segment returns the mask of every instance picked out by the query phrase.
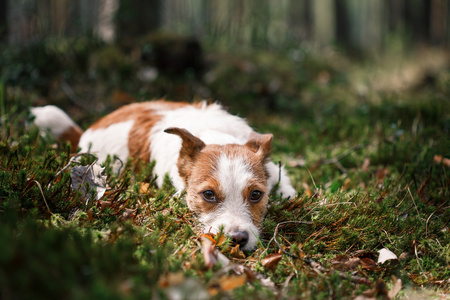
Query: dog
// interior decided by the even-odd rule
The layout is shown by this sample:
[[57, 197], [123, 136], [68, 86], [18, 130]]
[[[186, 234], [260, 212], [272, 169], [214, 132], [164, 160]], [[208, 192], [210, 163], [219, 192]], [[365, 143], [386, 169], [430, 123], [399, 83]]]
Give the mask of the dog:
[[278, 166], [270, 160], [273, 134], [260, 134], [252, 130], [245, 120], [229, 113], [220, 104], [173, 102], [159, 100], [126, 105], [100, 119], [84, 132], [60, 109], [55, 106], [34, 107], [30, 112], [35, 116], [34, 123], [42, 129], [49, 132], [58, 140], [70, 141], [73, 151], [80, 147], [82, 152], [88, 152], [97, 156], [100, 162], [105, 161], [108, 155], [116, 155], [121, 161], [127, 161], [128, 157], [138, 158], [148, 162], [155, 161], [153, 173], [157, 176], [156, 184], [161, 187], [167, 173], [179, 194], [185, 190], [188, 207], [198, 215], [207, 232], [217, 233], [222, 229], [243, 250], [253, 250], [258, 240], [263, 218], [268, 204], [269, 194], [274, 186], [278, 185], [276, 192], [283, 197], [294, 197], [296, 193], [284, 168]]

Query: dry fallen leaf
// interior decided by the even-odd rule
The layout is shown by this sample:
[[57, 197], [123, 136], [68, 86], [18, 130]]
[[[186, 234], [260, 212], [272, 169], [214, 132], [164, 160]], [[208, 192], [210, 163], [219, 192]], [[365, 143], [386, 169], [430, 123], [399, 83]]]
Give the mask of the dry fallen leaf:
[[385, 177], [389, 174], [389, 170], [385, 168], [383, 168], [378, 170], [377, 169], [376, 175], [377, 179], [377, 183], [380, 185], [383, 184]]
[[147, 183], [143, 182], [145, 183], [141, 183], [139, 189], [139, 193], [142, 194], [146, 194], [148, 192], [150, 185], [151, 184]]
[[207, 234], [202, 234], [201, 236], [208, 239], [214, 244], [218, 246], [220, 246], [225, 242], [226, 238], [227, 237], [223, 234], [217, 235], [210, 233], [205, 233]]
[[351, 181], [351, 179], [350, 178], [346, 178], [343, 184], [342, 189], [343, 190], [345, 191], [349, 189]]
[[375, 261], [369, 258], [364, 258], [362, 259], [361, 260], [361, 265], [363, 269], [370, 270], [376, 270], [377, 268]]
[[382, 248], [384, 249], [379, 250], [379, 255], [378, 262], [376, 263], [381, 263], [381, 264], [388, 260], [397, 260], [398, 258], [395, 254], [388, 249], [386, 248]]
[[431, 178], [431, 172], [429, 175], [424, 181], [421, 185], [417, 193], [419, 197], [422, 202], [427, 202], [428, 197], [426, 192], [426, 188]]
[[340, 255], [335, 257], [332, 261], [334, 268], [342, 270], [352, 270], [357, 268], [361, 263], [361, 259], [357, 257], [348, 258], [346, 255]]
[[[91, 200], [89, 191], [92, 190], [96, 191], [95, 196], [96, 200], [99, 200], [104, 194], [106, 190], [106, 177], [103, 173], [104, 170], [105, 169], [96, 164], [86, 166], [76, 166], [71, 169], [71, 186], [72, 190], [80, 190], [83, 194], [87, 196], [87, 201]], [[86, 191], [86, 184], [88, 184], [90, 190]]]
[[433, 159], [433, 161], [437, 164], [443, 164], [445, 166], [450, 168], [450, 159], [446, 158], [442, 157], [444, 156], [439, 155], [435, 155]]
[[97, 203], [97, 207], [100, 207], [101, 212], [102, 211], [109, 207], [111, 207], [112, 203], [111, 201], [107, 201], [99, 200]]
[[234, 276], [223, 275], [218, 281], [212, 284], [208, 290], [211, 296], [215, 296], [220, 292], [224, 292], [233, 290], [245, 284], [247, 280], [247, 276], [245, 274]]
[[272, 253], [274, 254], [270, 254], [263, 259], [261, 261], [262, 266], [270, 270], [275, 270], [282, 257], [282, 254], [280, 253]]
[[238, 243], [236, 246], [230, 248], [230, 255], [235, 258], [245, 259], [245, 255], [240, 249], [240, 247]]
[[121, 217], [122, 220], [127, 220], [134, 219], [136, 215], [136, 209], [132, 209], [126, 208]]
[[302, 185], [305, 190], [305, 193], [309, 196], [307, 197], [311, 197], [313, 194], [313, 193], [310, 188], [308, 184], [305, 182], [303, 182]]
[[159, 282], [158, 281], [159, 286], [163, 288], [171, 286], [178, 285], [184, 282], [185, 278], [182, 272], [178, 272], [174, 273], [168, 273], [160, 277]]
[[214, 244], [216, 243], [214, 239], [214, 235], [213, 234], [209, 234], [209, 233], [207, 234], [203, 234], [201, 235], [202, 239], [204, 238], [209, 240], [210, 242]]
[[227, 291], [232, 290], [245, 284], [247, 279], [247, 277], [244, 273], [243, 275], [237, 276], [225, 276], [220, 279], [220, 284], [222, 292], [223, 291]]

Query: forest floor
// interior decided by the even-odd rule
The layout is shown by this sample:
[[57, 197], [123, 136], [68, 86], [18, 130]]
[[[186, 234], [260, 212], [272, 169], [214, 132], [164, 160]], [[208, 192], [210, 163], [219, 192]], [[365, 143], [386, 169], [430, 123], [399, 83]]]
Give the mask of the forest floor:
[[[448, 299], [450, 295], [450, 58], [440, 51], [428, 49], [411, 53], [394, 52], [378, 58], [354, 60], [331, 50], [316, 51], [292, 48], [279, 53], [253, 50], [230, 54], [207, 51], [208, 64], [201, 81], [188, 72], [180, 78], [161, 74], [155, 78], [146, 76], [154, 70], [139, 63], [133, 52], [116, 47], [77, 42], [52, 41], [21, 52], [4, 49], [0, 59], [1, 72], [0, 97], [1, 122], [0, 163], [0, 299], [250, 299], [394, 299]], [[96, 158], [83, 154], [74, 162], [68, 145], [55, 143], [31, 125], [28, 107], [53, 103], [63, 108], [84, 128], [101, 116], [124, 104], [161, 97], [178, 100], [207, 98], [220, 101], [234, 113], [244, 116], [256, 130], [274, 133], [274, 159], [286, 165], [298, 194], [294, 199], [282, 199], [272, 194], [257, 250], [243, 253], [224, 236], [204, 234], [196, 216], [188, 210], [183, 195], [176, 197], [169, 181], [161, 188], [155, 187], [151, 164], [140, 164], [139, 171], [131, 161], [127, 162], [121, 175], [113, 174], [110, 162], [105, 164], [107, 190], [97, 201], [97, 189], [85, 194], [71, 186], [71, 176], [78, 165], [90, 166]]]

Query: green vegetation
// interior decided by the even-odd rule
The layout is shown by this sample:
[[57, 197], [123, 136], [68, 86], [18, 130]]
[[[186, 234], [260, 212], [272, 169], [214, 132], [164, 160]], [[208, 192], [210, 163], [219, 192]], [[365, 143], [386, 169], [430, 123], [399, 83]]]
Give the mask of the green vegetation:
[[[339, 54], [296, 49], [278, 53], [254, 50], [250, 53], [216, 54], [207, 56], [209, 63], [203, 80], [195, 79], [189, 72], [178, 78], [162, 75], [152, 82], [139, 82], [134, 75], [141, 66], [132, 53], [118, 46], [104, 46], [96, 42], [48, 41], [38, 46], [39, 51], [4, 49], [0, 56], [0, 107], [1, 111], [0, 176], [0, 299], [102, 298], [107, 299], [169, 299], [180, 293], [188, 299], [197, 292], [198, 298], [239, 299], [353, 298], [359, 295], [386, 297], [398, 278], [402, 280], [401, 295], [419, 292], [438, 297], [450, 290], [450, 194], [449, 190], [450, 126], [450, 73], [444, 69], [425, 75], [419, 70], [416, 76], [423, 79], [401, 88], [374, 84], [391, 75], [389, 83], [396, 82], [395, 72], [378, 73], [387, 59], [355, 63]], [[206, 251], [202, 247], [201, 225], [181, 197], [174, 197], [170, 183], [159, 189], [154, 186], [150, 165], [127, 163], [122, 175], [116, 176], [106, 164], [109, 188], [99, 201], [87, 201], [80, 192], [70, 189], [70, 168], [59, 173], [70, 161], [69, 145], [56, 145], [30, 125], [29, 106], [53, 103], [65, 109], [84, 127], [100, 116], [124, 103], [161, 97], [172, 99], [196, 99], [207, 97], [220, 100], [234, 112], [247, 118], [258, 131], [275, 133], [273, 158], [286, 164], [298, 193], [295, 199], [281, 199], [273, 195], [256, 252], [242, 254], [219, 236], [213, 237], [216, 247], [233, 264], [228, 267], [218, 264], [208, 268], [205, 264]], [[376, 264], [381, 248], [391, 249], [400, 259]], [[414, 64], [416, 56], [402, 58], [403, 65]], [[84, 155], [79, 163], [86, 165], [94, 159]]]

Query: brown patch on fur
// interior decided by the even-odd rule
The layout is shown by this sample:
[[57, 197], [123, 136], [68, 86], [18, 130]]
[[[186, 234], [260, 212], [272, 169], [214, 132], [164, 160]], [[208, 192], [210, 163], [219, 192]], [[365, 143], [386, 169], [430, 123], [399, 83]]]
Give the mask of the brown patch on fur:
[[153, 127], [161, 118], [159, 112], [181, 108], [188, 106], [201, 107], [201, 103], [191, 104], [184, 102], [170, 102], [162, 100], [155, 101], [152, 101], [132, 104], [124, 106], [97, 121], [89, 128], [94, 130], [99, 129], [106, 128], [114, 124], [131, 120], [135, 120], [129, 134], [128, 143], [129, 153], [131, 157], [141, 159], [144, 161], [148, 162], [150, 158], [150, 132]]
[[269, 159], [272, 152], [272, 143], [273, 135], [271, 134], [261, 134], [254, 132], [250, 135], [249, 139], [245, 145], [247, 147], [254, 152], [260, 157], [261, 157], [262, 161], [266, 161]]
[[[259, 228], [262, 224], [262, 220], [267, 207], [268, 201], [268, 194], [267, 187], [259, 182], [254, 181], [245, 188], [243, 192], [243, 197], [248, 201], [248, 205], [252, 216], [252, 220], [254, 224]], [[256, 190], [262, 191], [263, 195], [260, 201], [256, 203], [252, 202], [250, 199], [252, 192]]]
[[189, 177], [193, 167], [198, 155], [205, 146], [205, 143], [198, 138], [194, 136], [188, 131], [185, 129], [172, 127], [165, 130], [166, 133], [177, 135], [182, 139], [182, 143], [177, 164], [178, 170], [181, 177], [185, 179]]
[[[147, 102], [135, 103], [124, 106], [109, 114], [99, 120], [89, 127], [94, 130], [98, 129], [106, 128], [114, 124], [130, 120], [134, 120], [142, 116], [147, 113], [169, 110], [173, 110], [191, 105], [191, 104], [184, 102], [170, 102], [162, 100], [155, 101], [151, 101]], [[197, 104], [192, 105], [196, 106]]]
[[135, 120], [131, 129], [129, 133], [128, 140], [129, 155], [131, 157], [140, 159], [148, 163], [150, 159], [150, 131], [153, 127], [162, 117], [151, 111], [144, 111], [140, 114], [136, 115]]
[[71, 151], [72, 153], [76, 152], [77, 148], [80, 138], [83, 133], [82, 129], [79, 127], [75, 125], [66, 130], [60, 135], [59, 140], [68, 141], [70, 142], [71, 146]]
[[[191, 170], [188, 175], [180, 173], [187, 183], [187, 194], [186, 198], [189, 208], [199, 214], [206, 214], [211, 213], [220, 206], [221, 202], [225, 201], [221, 186], [215, 176], [218, 166], [218, 162], [221, 155], [225, 155], [231, 158], [242, 157], [248, 164], [251, 169], [254, 176], [247, 186], [242, 192], [244, 201], [247, 201], [248, 206], [252, 215], [252, 220], [256, 227], [260, 227], [268, 202], [268, 196], [267, 183], [268, 173], [264, 166], [265, 160], [265, 155], [261, 158], [261, 153], [255, 152], [250, 148], [244, 145], [229, 144], [227, 145], [207, 145], [197, 156]], [[201, 192], [207, 190], [214, 190], [219, 203], [213, 204], [204, 201], [201, 195]], [[254, 203], [249, 200], [253, 190], [258, 190], [264, 193], [260, 202]]]

